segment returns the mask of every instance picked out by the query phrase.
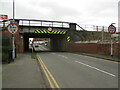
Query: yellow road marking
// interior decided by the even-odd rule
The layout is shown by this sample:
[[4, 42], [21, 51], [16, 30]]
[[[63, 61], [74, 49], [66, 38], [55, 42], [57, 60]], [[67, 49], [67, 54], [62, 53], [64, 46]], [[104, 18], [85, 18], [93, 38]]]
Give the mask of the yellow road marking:
[[[47, 68], [42, 59], [37, 55], [38, 60], [42, 67], [44, 72], [48, 80], [48, 82], [49, 82], [50, 86], [53, 90], [54, 88], [58, 88], [60, 90], [60, 88], [56, 81], [48, 69]], [[55, 84], [53, 85], [53, 83]], [[53, 80], [53, 83], [52, 83]], [[52, 80], [52, 81], [51, 80]], [[55, 86], [54, 86], [55, 85]]]
[[54, 86], [50, 80], [48, 75], [47, 72], [46, 72], [44, 67], [42, 63], [41, 65], [41, 61], [38, 56], [37, 56], [39, 63], [40, 63], [43, 70], [46, 76], [51, 88], [54, 88]]
[[[49, 71], [46, 66], [45, 67], [45, 68], [53, 81], [56, 86], [56, 88], [60, 88], [57, 83], [55, 79], [54, 79], [52, 75]], [[45, 65], [44, 62], [43, 61], [41, 62]]]
[[[119, 62], [113, 61], [108, 60], [95, 57], [91, 56], [79, 55], [82, 56], [92, 58], [104, 61], [111, 62], [113, 63], [120, 64]], [[77, 55], [78, 55], [78, 54], [77, 53]]]

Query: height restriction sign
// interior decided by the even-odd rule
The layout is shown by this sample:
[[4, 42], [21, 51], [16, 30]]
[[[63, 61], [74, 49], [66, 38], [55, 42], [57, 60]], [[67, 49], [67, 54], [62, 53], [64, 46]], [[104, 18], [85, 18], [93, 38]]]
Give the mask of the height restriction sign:
[[7, 29], [11, 34], [15, 34], [18, 30], [18, 25], [15, 23], [10, 23], [7, 27]]
[[116, 27], [115, 26], [111, 24], [108, 28], [108, 32], [111, 34], [117, 33], [116, 32]]

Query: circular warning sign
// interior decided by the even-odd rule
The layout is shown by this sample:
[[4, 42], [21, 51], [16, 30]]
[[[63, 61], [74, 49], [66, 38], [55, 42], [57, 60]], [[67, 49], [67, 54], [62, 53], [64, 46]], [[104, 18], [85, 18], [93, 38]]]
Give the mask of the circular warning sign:
[[117, 33], [116, 32], [116, 27], [115, 26], [111, 24], [108, 28], [108, 32], [111, 34]]
[[15, 23], [11, 23], [7, 26], [7, 30], [12, 34], [15, 34], [18, 30], [19, 29], [17, 24]]
[[52, 28], [50, 27], [49, 26], [48, 31], [52, 31]]

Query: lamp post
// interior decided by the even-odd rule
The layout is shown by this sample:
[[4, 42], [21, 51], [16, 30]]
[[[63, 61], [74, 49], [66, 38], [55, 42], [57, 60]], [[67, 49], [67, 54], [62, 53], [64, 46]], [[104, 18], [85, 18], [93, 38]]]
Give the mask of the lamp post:
[[[14, 61], [15, 57], [15, 41], [14, 34], [12, 34], [12, 58]], [[15, 22], [14, 18], [15, 14], [14, 12], [15, 8], [14, 10], [15, 6], [14, 8], [15, 4], [14, 6], [14, 0], [13, 1], [13, 24]]]

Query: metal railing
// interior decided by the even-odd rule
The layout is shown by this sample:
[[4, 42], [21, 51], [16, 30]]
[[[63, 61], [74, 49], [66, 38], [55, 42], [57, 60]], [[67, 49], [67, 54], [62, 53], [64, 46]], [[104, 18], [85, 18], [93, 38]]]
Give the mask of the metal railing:
[[53, 21], [41, 20], [33, 20], [21, 19], [17, 19], [15, 20], [19, 20], [19, 25], [22, 26], [40, 26], [53, 27], [58, 27], [65, 28], [69, 28], [69, 22]]
[[[18, 23], [20, 27], [21, 26], [24, 27], [22, 26], [35, 27], [33, 26], [40, 27], [52, 27], [55, 28], [53, 27], [58, 28], [69, 28], [70, 27], [69, 24], [73, 22], [69, 22], [57, 21], [53, 21], [41, 20], [27, 19], [16, 19], [14, 20], [20, 22]], [[7, 26], [10, 22], [11, 21], [13, 20], [11, 19], [6, 20], [0, 21], [0, 27], [7, 27]], [[82, 31], [87, 31], [87, 29], [85, 29], [79, 25], [77, 23], [76, 25], [76, 30], [79, 31], [84, 30]]]

